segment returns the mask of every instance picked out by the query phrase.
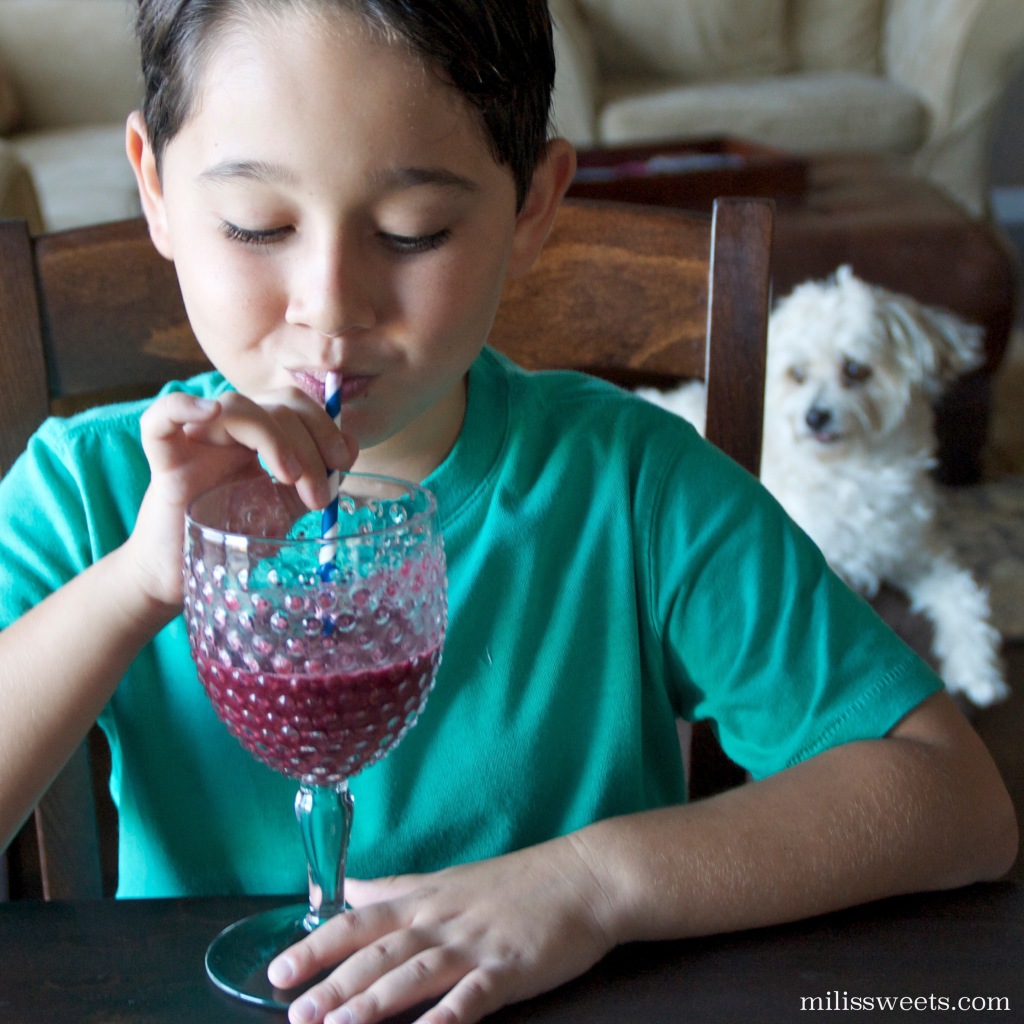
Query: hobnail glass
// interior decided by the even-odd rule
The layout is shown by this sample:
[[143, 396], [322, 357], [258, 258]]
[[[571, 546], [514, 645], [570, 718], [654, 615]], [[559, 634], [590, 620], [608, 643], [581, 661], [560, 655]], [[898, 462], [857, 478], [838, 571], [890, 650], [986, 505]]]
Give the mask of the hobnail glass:
[[295, 809], [307, 856], [310, 902], [253, 916], [224, 929], [207, 950], [206, 969], [216, 985], [248, 1002], [284, 1008], [297, 993], [274, 991], [266, 978], [266, 965], [282, 950], [344, 908], [344, 871], [353, 810], [347, 781], [393, 749], [422, 711], [439, 666], [446, 625], [446, 579], [444, 553], [433, 494], [416, 484], [387, 477], [350, 473], [340, 475], [337, 538], [322, 537], [320, 513], [308, 511], [292, 488], [264, 477], [223, 485], [194, 500], [186, 517], [184, 556], [184, 610], [192, 655], [209, 700], [231, 734], [257, 759], [299, 783]]

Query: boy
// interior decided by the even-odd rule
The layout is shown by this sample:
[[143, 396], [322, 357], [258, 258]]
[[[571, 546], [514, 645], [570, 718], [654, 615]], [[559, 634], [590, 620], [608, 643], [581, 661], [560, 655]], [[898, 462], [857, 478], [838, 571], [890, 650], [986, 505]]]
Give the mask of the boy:
[[[290, 1008], [291, 1021], [377, 1021], [426, 999], [441, 999], [421, 1020], [466, 1022], [576, 976], [617, 943], [759, 926], [911, 889], [957, 885], [1004, 872], [1014, 856], [1017, 831], [1008, 797], [982, 744], [943, 695], [939, 681], [854, 600], [760, 488], [673, 418], [607, 386], [568, 374], [526, 375], [483, 346], [507, 274], [524, 274], [538, 254], [575, 165], [570, 146], [545, 134], [554, 62], [543, 2], [354, 0], [139, 0], [146, 106], [128, 120], [127, 145], [155, 246], [175, 263], [192, 327], [218, 372], [168, 389], [158, 400], [47, 425], [0, 490], [0, 504], [12, 525], [0, 652], [5, 717], [0, 729], [0, 825], [9, 836], [97, 715], [111, 739], [121, 826], [121, 895], [297, 888], [301, 855], [288, 820], [291, 788], [234, 748], [200, 695], [179, 624], [181, 518], [190, 499], [226, 477], [270, 469], [315, 508], [326, 502], [325, 469], [351, 467], [423, 480], [438, 496], [449, 561], [450, 628], [440, 678], [422, 719], [393, 754], [352, 784], [361, 807], [350, 859], [354, 872], [387, 877], [346, 886], [355, 910], [333, 919], [271, 965], [272, 981], [284, 988], [341, 963]], [[727, 748], [759, 781], [688, 807], [673, 725], [676, 716], [715, 719]], [[343, 375], [345, 437], [320, 406], [327, 371]]]

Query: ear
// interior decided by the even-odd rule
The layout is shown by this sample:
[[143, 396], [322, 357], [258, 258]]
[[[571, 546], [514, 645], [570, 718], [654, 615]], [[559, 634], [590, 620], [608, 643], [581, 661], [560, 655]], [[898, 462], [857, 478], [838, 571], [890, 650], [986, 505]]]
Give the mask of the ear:
[[528, 195], [522, 209], [517, 215], [509, 267], [509, 277], [520, 277], [530, 269], [540, 253], [550, 231], [559, 205], [574, 176], [576, 167], [576, 154], [571, 144], [565, 139], [557, 138], [548, 142], [544, 156], [536, 168]]
[[960, 375], [980, 367], [985, 361], [984, 339], [985, 333], [981, 326], [966, 321], [950, 311], [932, 306], [926, 306], [925, 310], [928, 324], [933, 332], [941, 377], [945, 383], [950, 383]]
[[157, 250], [166, 258], [170, 260], [172, 256], [161, 181], [143, 117], [140, 111], [136, 110], [129, 115], [126, 125], [126, 152], [136, 178], [142, 209], [148, 224], [150, 236]]
[[890, 337], [896, 345], [896, 353], [907, 370], [913, 372], [931, 399], [939, 398], [947, 386], [960, 374], [976, 368], [983, 362], [983, 329], [964, 321], [951, 312], [919, 303], [905, 296], [890, 294], [884, 306], [884, 315]]

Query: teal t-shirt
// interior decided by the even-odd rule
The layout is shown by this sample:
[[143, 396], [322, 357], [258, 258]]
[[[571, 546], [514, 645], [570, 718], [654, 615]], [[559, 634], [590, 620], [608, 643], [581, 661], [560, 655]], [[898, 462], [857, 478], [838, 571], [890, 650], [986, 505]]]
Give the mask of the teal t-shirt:
[[[607, 384], [574, 373], [526, 373], [486, 348], [470, 370], [466, 419], [454, 450], [425, 483], [437, 493], [449, 567], [449, 631], [438, 681], [418, 724], [388, 757], [351, 781], [357, 807], [348, 868], [353, 877], [429, 870], [537, 843], [602, 818], [682, 802], [686, 789], [674, 720], [712, 719], [728, 754], [760, 778], [838, 743], [882, 735], [941, 683], [826, 567], [819, 553], [758, 484], [680, 420]], [[180, 617], [165, 628], [135, 661], [100, 718], [114, 754], [111, 789], [120, 814], [120, 896], [304, 891], [305, 863], [292, 808], [296, 785], [257, 763], [228, 736], [199, 686]], [[139, 440], [139, 419], [147, 403], [132, 403], [47, 422], [0, 486], [3, 537], [0, 624], [5, 624], [126, 539], [150, 476]], [[173, 387], [212, 397], [227, 386], [210, 373]]]

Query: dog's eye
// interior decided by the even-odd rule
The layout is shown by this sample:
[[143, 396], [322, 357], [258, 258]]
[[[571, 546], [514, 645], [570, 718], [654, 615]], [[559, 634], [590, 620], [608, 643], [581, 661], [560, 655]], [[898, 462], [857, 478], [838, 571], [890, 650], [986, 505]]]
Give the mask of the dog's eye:
[[872, 373], [871, 367], [851, 359], [845, 359], [842, 370], [844, 378], [848, 381], [856, 383], [861, 383], [871, 377]]
[[806, 372], [803, 367], [793, 366], [788, 369], [787, 373], [791, 380], [797, 384], [803, 384], [806, 378]]

